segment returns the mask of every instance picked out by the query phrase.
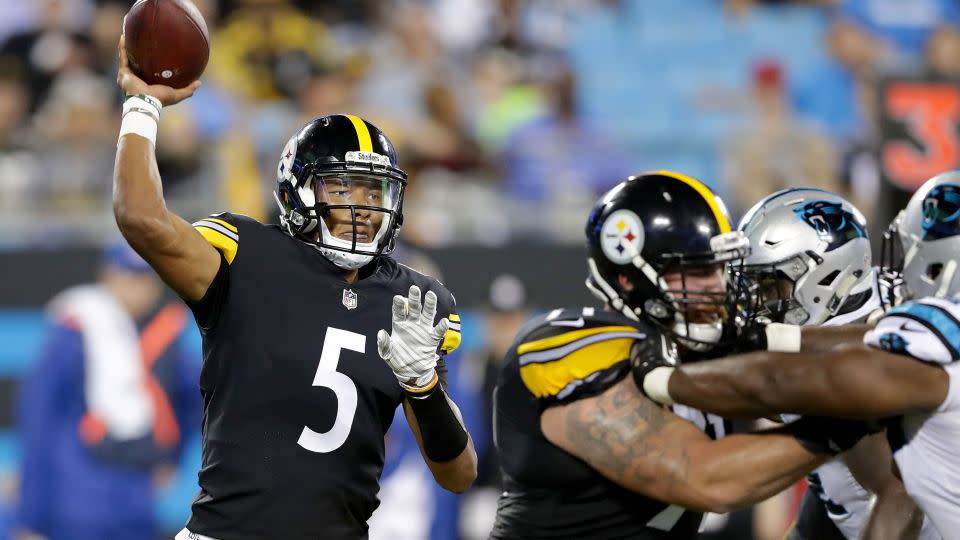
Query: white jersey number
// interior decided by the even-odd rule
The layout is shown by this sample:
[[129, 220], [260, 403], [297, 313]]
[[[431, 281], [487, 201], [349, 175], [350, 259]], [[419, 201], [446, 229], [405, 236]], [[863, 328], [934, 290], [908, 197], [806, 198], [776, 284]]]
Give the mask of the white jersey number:
[[324, 339], [319, 365], [312, 386], [326, 387], [334, 392], [338, 405], [336, 417], [332, 427], [324, 433], [318, 433], [305, 426], [298, 440], [300, 446], [313, 452], [324, 453], [332, 452], [344, 444], [351, 430], [358, 402], [356, 384], [346, 375], [336, 371], [342, 349], [364, 353], [366, 337], [360, 334], [328, 326]]

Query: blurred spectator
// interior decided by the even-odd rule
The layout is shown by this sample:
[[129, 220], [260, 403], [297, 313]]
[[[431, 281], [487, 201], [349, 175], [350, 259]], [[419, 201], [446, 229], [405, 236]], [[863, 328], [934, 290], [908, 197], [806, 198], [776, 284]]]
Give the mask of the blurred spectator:
[[199, 423], [199, 360], [185, 353], [179, 339], [188, 321], [187, 311], [179, 304], [162, 304], [163, 286], [147, 264], [122, 241], [106, 250], [98, 283], [70, 288], [50, 302], [51, 323], [41, 357], [20, 387], [18, 418], [24, 457], [18, 522], [23, 539], [34, 533], [53, 540], [151, 539], [157, 534], [153, 514], [154, 491], [168, 478], [178, 457], [183, 431]]
[[881, 41], [893, 52], [893, 62], [895, 66], [910, 67], [921, 60], [928, 40], [934, 29], [943, 24], [955, 24], [960, 22], [960, 4], [953, 0], [841, 0], [839, 7], [839, 15], [858, 25]]
[[46, 98], [48, 92], [57, 76], [78, 61], [78, 55], [86, 54], [82, 47], [86, 40], [85, 35], [76, 32], [77, 24], [90, 16], [85, 2], [65, 0], [38, 0], [39, 19], [37, 27], [10, 36], [0, 48], [0, 54], [13, 56], [21, 60], [26, 70], [26, 79], [30, 88], [31, 110], [35, 110]]
[[509, 137], [518, 127], [544, 115], [546, 107], [543, 97], [534, 84], [524, 79], [525, 66], [522, 59], [515, 54], [499, 48], [494, 48], [480, 52], [473, 60], [471, 76], [473, 83], [471, 99], [475, 103], [473, 120], [475, 125], [476, 136], [488, 154], [498, 154], [507, 146]]
[[931, 36], [927, 43], [925, 54], [927, 69], [930, 75], [942, 78], [960, 80], [960, 28], [953, 25], [942, 25]]
[[[584, 215], [597, 196], [618, 180], [632, 172], [620, 144], [609, 131], [593, 124], [579, 113], [577, 102], [577, 76], [565, 66], [544, 76], [549, 109], [545, 115], [527, 124], [519, 126], [508, 139], [503, 160], [506, 192], [516, 201], [539, 208], [544, 218], [537, 221], [546, 225], [543, 229], [554, 232], [556, 238], [569, 238], [582, 233], [580, 223], [569, 219], [569, 215]], [[570, 228], [576, 223], [575, 230]]]
[[213, 34], [212, 59], [208, 72], [209, 76], [219, 84], [247, 102], [267, 102], [294, 95], [309, 76], [309, 66], [326, 61], [325, 54], [329, 52], [327, 30], [320, 21], [309, 18], [287, 0], [241, 0], [239, 9], [230, 15], [222, 28]]
[[886, 51], [881, 43], [861, 27], [848, 21], [838, 19], [832, 22], [827, 34], [827, 44], [831, 57], [831, 61], [796, 78], [792, 87], [793, 106], [801, 119], [815, 123], [837, 143], [845, 147], [867, 138], [870, 134], [874, 115], [874, 85]]
[[23, 81], [21, 65], [11, 56], [0, 56], [0, 180], [0, 211], [11, 211], [30, 202], [31, 188], [38, 177], [38, 158], [29, 148], [24, 125], [29, 110], [29, 90]]
[[833, 150], [831, 141], [815, 130], [794, 118], [786, 95], [783, 68], [777, 61], [767, 60], [756, 63], [752, 71], [754, 115], [748, 128], [731, 137], [727, 147], [726, 185], [731, 186], [735, 210], [738, 214], [747, 210], [757, 201], [773, 192], [790, 187], [817, 187], [832, 191], [838, 191], [838, 157]]

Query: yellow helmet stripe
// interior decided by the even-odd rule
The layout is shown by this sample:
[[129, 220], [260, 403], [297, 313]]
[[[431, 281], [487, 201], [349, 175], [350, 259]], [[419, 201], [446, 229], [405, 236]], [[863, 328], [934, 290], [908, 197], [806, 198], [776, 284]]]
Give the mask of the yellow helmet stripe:
[[345, 115], [353, 124], [357, 133], [360, 150], [366, 152], [372, 152], [373, 150], [371, 136], [368, 128], [365, 122], [357, 116], [351, 115]]
[[673, 171], [661, 170], [650, 173], [670, 177], [680, 181], [690, 186], [702, 196], [713, 212], [721, 233], [732, 232], [732, 227], [725, 210], [718, 196], [713, 193], [710, 189], [701, 182], [689, 176]]

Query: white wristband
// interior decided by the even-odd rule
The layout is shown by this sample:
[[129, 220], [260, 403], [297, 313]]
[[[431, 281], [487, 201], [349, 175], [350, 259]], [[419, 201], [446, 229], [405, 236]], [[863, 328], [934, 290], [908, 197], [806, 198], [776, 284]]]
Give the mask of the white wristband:
[[131, 111], [123, 116], [120, 131], [120, 138], [128, 134], [133, 134], [141, 136], [147, 139], [156, 146], [156, 140], [158, 129], [158, 123], [156, 119], [148, 114], [137, 111]]
[[655, 368], [646, 375], [643, 380], [643, 389], [647, 396], [659, 403], [666, 405], [671, 405], [675, 402], [669, 394], [668, 387], [669, 379], [676, 368], [663, 366]]
[[773, 352], [799, 352], [801, 348], [801, 327], [796, 325], [792, 325], [780, 323], [770, 323], [765, 327], [765, 331], [767, 339], [767, 350]]
[[120, 133], [120, 138], [128, 134], [135, 134], [148, 139], [155, 145], [157, 136], [160, 114], [163, 104], [158, 100], [150, 96], [142, 95], [128, 96], [123, 106], [123, 112]]

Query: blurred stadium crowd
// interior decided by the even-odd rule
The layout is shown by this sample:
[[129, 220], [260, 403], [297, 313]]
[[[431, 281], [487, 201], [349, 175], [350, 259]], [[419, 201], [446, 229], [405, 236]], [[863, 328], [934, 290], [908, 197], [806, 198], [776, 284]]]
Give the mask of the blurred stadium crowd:
[[[277, 219], [272, 194], [280, 150], [291, 133], [310, 118], [339, 111], [362, 115], [390, 135], [411, 178], [402, 237], [408, 245], [429, 248], [469, 245], [500, 246], [517, 240], [582, 244], [582, 220], [597, 195], [629, 173], [660, 168], [679, 170], [705, 180], [725, 198], [735, 216], [772, 191], [799, 185], [821, 187], [847, 196], [879, 226], [890, 221], [878, 207], [882, 173], [873, 152], [878, 138], [877, 85], [886, 77], [898, 75], [951, 79], [960, 77], [960, 3], [955, 0], [823, 0], [817, 1], [689, 0], [194, 0], [210, 25], [212, 59], [196, 97], [166, 111], [156, 150], [168, 203], [188, 219], [227, 209], [266, 221]], [[110, 208], [111, 179], [121, 108], [115, 80], [117, 37], [131, 0], [0, 0], [0, 250], [43, 249], [80, 244], [98, 245], [117, 234]], [[493, 384], [490, 375], [529, 309], [522, 284], [509, 276], [493, 281], [488, 306], [473, 306], [485, 329], [460, 378]], [[461, 524], [425, 524], [421, 537], [454, 538], [458, 529], [480, 535], [495, 512], [490, 497], [474, 499]], [[789, 512], [776, 510], [756, 519], [756, 538], [780, 538]], [[475, 405], [461, 405], [479, 426], [488, 421], [488, 389], [476, 389]], [[484, 460], [481, 475], [496, 497], [496, 462]], [[393, 507], [411, 538], [408, 506]], [[400, 487], [400, 499], [415, 507], [419, 500]], [[402, 469], [402, 460], [388, 466], [385, 476]], [[187, 510], [186, 500], [176, 499], [178, 516]], [[474, 431], [479, 446], [492, 444]]]
[[[224, 208], [266, 219], [273, 215], [273, 175], [282, 141], [305, 119], [334, 111], [357, 111], [396, 139], [403, 165], [412, 175], [405, 240], [427, 246], [470, 243], [498, 245], [520, 236], [579, 243], [579, 218], [597, 193], [626, 173], [668, 167], [708, 179], [737, 214], [763, 195], [783, 187], [811, 183], [849, 195], [870, 216], [878, 180], [875, 165], [865, 156], [876, 135], [875, 82], [885, 75], [927, 73], [950, 77], [960, 73], [960, 9], [953, 0], [858, 0], [807, 2], [731, 0], [414, 0], [392, 1], [196, 0], [210, 25], [214, 47], [199, 96], [167, 112], [158, 148], [168, 199], [189, 218]], [[117, 31], [130, 2], [114, 0], [0, 1], [0, 196], [0, 246], [54, 244], [101, 238], [112, 226], [107, 204], [119, 112], [115, 73]]]

